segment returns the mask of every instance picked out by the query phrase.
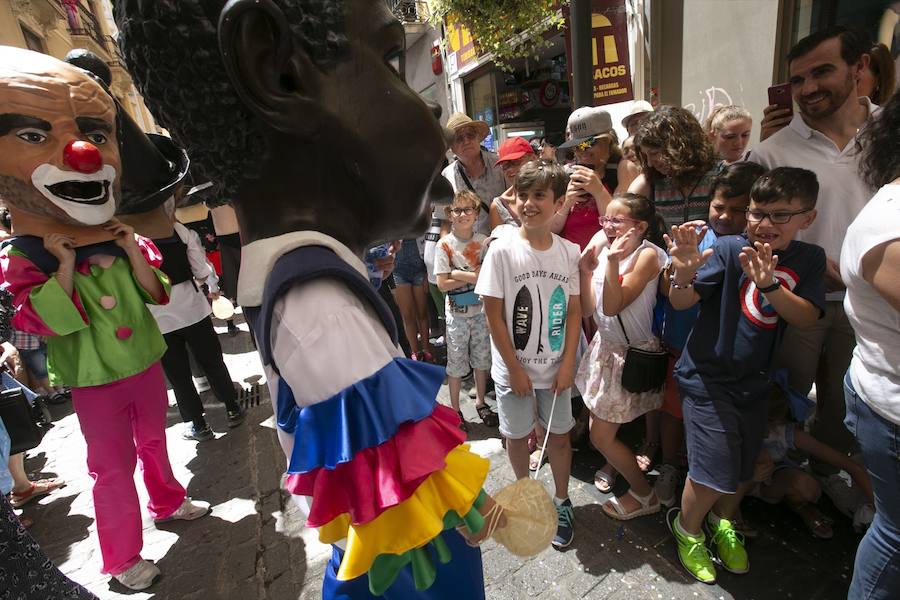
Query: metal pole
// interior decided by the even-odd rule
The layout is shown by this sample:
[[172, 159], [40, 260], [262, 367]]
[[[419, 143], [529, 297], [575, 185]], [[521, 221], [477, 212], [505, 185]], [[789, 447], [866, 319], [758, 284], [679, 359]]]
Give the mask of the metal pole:
[[593, 0], [571, 0], [570, 9], [570, 19], [572, 51], [572, 63], [571, 67], [573, 84], [572, 97], [574, 107], [593, 106], [593, 74], [592, 31], [591, 20], [592, 16], [591, 5]]

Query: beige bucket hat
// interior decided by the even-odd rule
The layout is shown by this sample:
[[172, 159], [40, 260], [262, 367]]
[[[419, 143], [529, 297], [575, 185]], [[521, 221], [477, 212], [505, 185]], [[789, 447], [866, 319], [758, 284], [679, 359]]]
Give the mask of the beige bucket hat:
[[448, 119], [446, 127], [455, 134], [461, 129], [468, 127], [474, 127], [481, 141], [486, 138], [489, 132], [489, 126], [486, 122], [472, 119], [468, 116], [462, 113], [456, 113], [452, 114]]

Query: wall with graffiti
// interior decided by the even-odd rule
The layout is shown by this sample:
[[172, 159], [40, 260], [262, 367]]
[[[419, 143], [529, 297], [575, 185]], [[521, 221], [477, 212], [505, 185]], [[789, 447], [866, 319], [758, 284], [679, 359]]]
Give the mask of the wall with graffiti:
[[753, 143], [758, 139], [758, 125], [767, 102], [767, 89], [772, 83], [774, 63], [772, 53], [775, 42], [778, 8], [778, 0], [730, 0], [726, 3], [706, 0], [684, 0], [684, 14], [681, 104], [703, 122], [717, 106], [730, 104], [743, 105], [754, 117]]

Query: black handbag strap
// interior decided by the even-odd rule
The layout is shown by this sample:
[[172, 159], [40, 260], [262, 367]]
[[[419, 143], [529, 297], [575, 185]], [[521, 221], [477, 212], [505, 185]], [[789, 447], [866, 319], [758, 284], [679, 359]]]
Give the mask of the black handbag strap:
[[626, 341], [629, 346], [631, 346], [631, 344], [626, 331], [622, 320], [619, 313], [618, 315], [617, 313], [616, 317], [619, 323], [625, 337]]
[[[477, 192], [466, 174], [461, 162], [457, 159], [456, 166], [456, 170], [463, 180], [467, 188], [472, 192], [478, 196]], [[489, 211], [489, 206], [479, 196], [479, 200], [484, 208]], [[485, 163], [485, 169], [489, 168]]]
[[463, 180], [465, 184], [470, 191], [475, 192], [474, 188], [462, 167], [461, 162], [457, 160], [456, 169]]

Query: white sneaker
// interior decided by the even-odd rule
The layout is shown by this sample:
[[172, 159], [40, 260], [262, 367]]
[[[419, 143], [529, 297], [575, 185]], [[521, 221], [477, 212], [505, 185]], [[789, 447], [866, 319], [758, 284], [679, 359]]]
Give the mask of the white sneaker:
[[190, 497], [186, 497], [182, 503], [176, 511], [167, 517], [160, 519], [155, 519], [155, 523], [163, 523], [178, 520], [192, 521], [207, 515], [210, 511], [210, 503], [201, 501], [193, 501]]
[[658, 468], [659, 474], [654, 485], [654, 490], [661, 504], [668, 508], [674, 505], [677, 500], [677, 491], [680, 480], [679, 472], [677, 468], [671, 465], [663, 464]]
[[127, 570], [113, 577], [118, 582], [129, 589], [138, 591], [146, 589], [153, 585], [161, 575], [160, 569], [153, 563], [143, 559], [141, 559]]
[[203, 376], [204, 377], [194, 377], [193, 380], [194, 385], [198, 393], [202, 393], [211, 389], [208, 381], [207, 377]]

